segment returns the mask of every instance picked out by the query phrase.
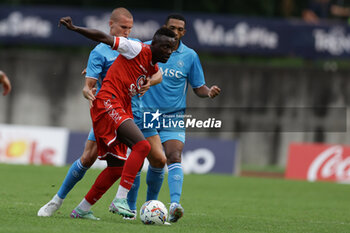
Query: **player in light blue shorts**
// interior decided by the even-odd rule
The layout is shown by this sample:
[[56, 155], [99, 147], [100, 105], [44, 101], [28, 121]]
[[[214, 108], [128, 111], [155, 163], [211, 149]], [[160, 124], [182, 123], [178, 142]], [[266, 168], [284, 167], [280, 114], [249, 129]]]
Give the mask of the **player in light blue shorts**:
[[[168, 116], [174, 116], [171, 120], [178, 121], [184, 120], [181, 116], [185, 113], [186, 105], [186, 96], [189, 83], [197, 96], [213, 98], [220, 93], [220, 88], [214, 85], [209, 89], [205, 84], [204, 76], [201, 64], [198, 56], [194, 50], [189, 48], [182, 43], [181, 39], [185, 34], [185, 28], [186, 20], [182, 15], [176, 14], [171, 14], [166, 18], [165, 26], [175, 32], [178, 42], [175, 49], [166, 64], [158, 63], [163, 76], [163, 82], [153, 87], [142, 97], [140, 113], [140, 119], [134, 119], [146, 137], [154, 137], [159, 134], [167, 159], [168, 171], [168, 183], [169, 187], [171, 204], [169, 210], [169, 222], [175, 222], [184, 215], [184, 210], [180, 203], [183, 181], [183, 172], [181, 164], [181, 156], [185, 140], [185, 128], [177, 127], [173, 128], [162, 125], [163, 119], [169, 120]], [[146, 181], [148, 185], [147, 200], [158, 199], [158, 192], [149, 192], [151, 183], [155, 187], [160, 187], [162, 183], [164, 175], [164, 170], [157, 169], [158, 175], [154, 172], [149, 174], [148, 171]], [[129, 206], [136, 208], [132, 203], [136, 203], [139, 175], [135, 180], [133, 188], [130, 191], [128, 197]], [[148, 170], [156, 170], [150, 166]]]

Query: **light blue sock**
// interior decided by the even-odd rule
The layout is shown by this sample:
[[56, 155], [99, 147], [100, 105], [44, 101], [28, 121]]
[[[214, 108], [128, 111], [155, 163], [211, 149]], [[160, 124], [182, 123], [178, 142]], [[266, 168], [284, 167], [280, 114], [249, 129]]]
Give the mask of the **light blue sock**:
[[163, 182], [164, 176], [164, 169], [162, 168], [155, 168], [150, 165], [149, 165], [147, 173], [146, 182], [148, 186], [147, 193], [147, 201], [150, 200], [157, 200]]
[[60, 198], [64, 199], [66, 196], [71, 190], [75, 185], [76, 183], [82, 179], [88, 169], [88, 168], [83, 166], [81, 163], [80, 159], [78, 159], [72, 164], [57, 194]]
[[136, 210], [136, 207], [138, 192], [140, 184], [140, 180], [141, 172], [139, 171], [136, 176], [133, 184], [128, 194], [127, 198], [128, 204], [131, 210]]
[[181, 163], [174, 163], [169, 165], [168, 166], [168, 181], [170, 196], [171, 203], [176, 202], [174, 203], [179, 203], [180, 201], [181, 194], [182, 190], [183, 178], [183, 172], [182, 168]]

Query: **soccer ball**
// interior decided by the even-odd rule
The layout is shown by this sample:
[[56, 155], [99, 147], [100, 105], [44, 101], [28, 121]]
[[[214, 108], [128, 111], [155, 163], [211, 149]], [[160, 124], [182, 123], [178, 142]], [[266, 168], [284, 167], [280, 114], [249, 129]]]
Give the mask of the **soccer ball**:
[[155, 224], [160, 225], [165, 223], [167, 219], [168, 212], [167, 209], [163, 203], [157, 200], [151, 200], [146, 202], [145, 202], [142, 206], [140, 210], [140, 217], [141, 221], [145, 224]]

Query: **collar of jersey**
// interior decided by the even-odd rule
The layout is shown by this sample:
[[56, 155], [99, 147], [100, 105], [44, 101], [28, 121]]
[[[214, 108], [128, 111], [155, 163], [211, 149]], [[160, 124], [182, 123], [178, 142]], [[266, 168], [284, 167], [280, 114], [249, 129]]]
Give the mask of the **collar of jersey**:
[[173, 52], [175, 52], [182, 53], [184, 49], [184, 46], [181, 40], [180, 41], [179, 46], [177, 50]]

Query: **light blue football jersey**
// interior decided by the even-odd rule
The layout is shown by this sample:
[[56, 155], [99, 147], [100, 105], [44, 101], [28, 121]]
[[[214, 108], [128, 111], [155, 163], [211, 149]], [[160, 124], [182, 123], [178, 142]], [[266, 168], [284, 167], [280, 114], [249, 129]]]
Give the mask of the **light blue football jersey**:
[[[178, 49], [172, 53], [167, 63], [158, 63], [160, 69], [164, 78], [161, 83], [150, 88], [141, 99], [142, 101], [142, 108], [147, 109], [162, 109], [164, 113], [168, 113], [180, 111], [186, 109], [186, 98], [189, 83], [192, 88], [198, 88], [205, 85], [205, 81], [202, 67], [197, 53], [192, 49], [180, 42]], [[152, 42], [147, 40], [146, 44], [150, 44]]]
[[112, 50], [110, 46], [106, 44], [102, 43], [100, 43], [91, 51], [89, 56], [88, 63], [86, 70], [86, 77], [88, 78], [92, 78], [97, 79], [97, 86], [98, 92], [101, 87], [102, 83], [103, 80], [106, 75], [109, 68], [115, 60], [119, 54], [116, 50]]
[[[86, 70], [86, 75], [85, 77], [97, 79], [97, 90], [96, 94], [97, 94], [101, 87], [103, 80], [104, 79], [106, 75], [108, 70], [119, 54], [116, 50], [112, 50], [112, 48], [108, 45], [103, 43], [99, 43], [90, 53]], [[134, 96], [132, 99], [132, 106], [133, 112], [135, 109], [136, 115], [137, 113], [139, 108], [140, 102], [140, 100], [138, 96]], [[132, 38], [128, 38], [131, 40], [140, 41], [140, 40]]]

